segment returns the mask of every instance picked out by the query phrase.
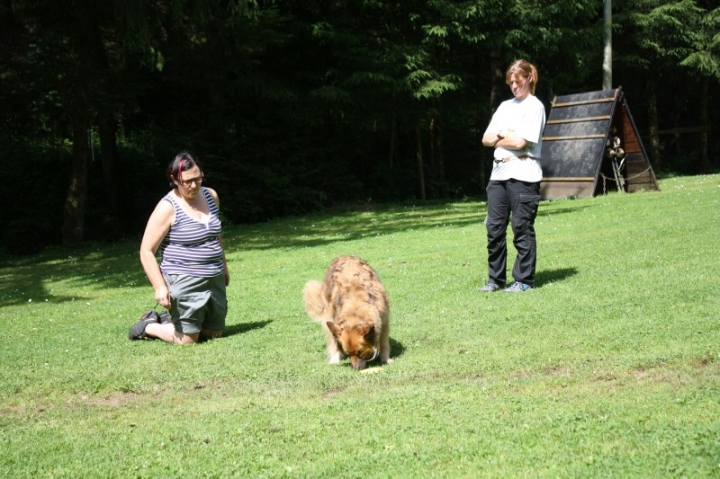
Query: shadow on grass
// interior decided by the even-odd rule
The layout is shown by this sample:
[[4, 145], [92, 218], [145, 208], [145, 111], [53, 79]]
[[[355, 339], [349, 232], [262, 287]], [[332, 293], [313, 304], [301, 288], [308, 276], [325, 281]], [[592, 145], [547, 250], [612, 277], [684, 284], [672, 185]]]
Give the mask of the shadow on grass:
[[415, 230], [421, 231], [441, 226], [461, 227], [481, 224], [485, 214], [486, 203], [475, 201], [461, 202], [453, 201], [397, 205], [383, 205], [375, 206], [370, 210], [329, 213], [314, 213], [302, 216], [282, 219], [259, 225], [249, 225], [235, 230], [223, 238], [226, 248], [230, 250], [237, 250], [312, 247], [355, 240], [368, 236], [378, 236]]
[[399, 357], [403, 355], [405, 351], [405, 347], [400, 342], [390, 338], [390, 348], [391, 352], [390, 357], [393, 358]]
[[554, 200], [541, 204], [538, 210], [538, 218], [556, 216], [564, 214], [570, 214], [577, 213], [578, 209], [582, 209], [584, 211], [590, 208], [596, 208], [599, 204], [585, 202], [579, 203], [575, 200], [566, 199], [564, 200]]
[[[251, 225], [226, 225], [223, 237], [226, 251], [263, 250], [297, 248], [351, 241], [368, 236], [376, 236], [409, 231], [422, 231], [441, 226], [464, 227], [470, 225], [481, 225], [486, 206], [483, 201], [451, 201], [423, 202], [396, 205], [373, 205], [371, 209], [329, 213], [315, 213], [302, 216], [277, 219], [267, 223]], [[83, 300], [85, 288], [98, 289], [115, 287], [119, 285], [151, 289], [138, 258], [139, 238], [113, 243], [88, 243], [76, 248], [50, 248], [36, 255], [25, 257], [0, 257], [0, 307], [38, 301], [63, 302]], [[62, 295], [55, 292], [54, 283], [63, 283], [63, 289], [76, 291], [77, 295]]]
[[[58, 247], [50, 248], [36, 255], [10, 258], [5, 258], [0, 266], [0, 307], [31, 302], [41, 302], [61, 303], [84, 300], [93, 296], [93, 291], [98, 289], [133, 286], [147, 288], [151, 295], [152, 288], [146, 277], [138, 257], [139, 240], [137, 241], [123, 241], [116, 244], [100, 243], [90, 243], [74, 248]], [[64, 283], [61, 289], [74, 291], [72, 295], [56, 293], [56, 283]]]
[[223, 333], [223, 337], [228, 337], [249, 332], [250, 331], [263, 328], [272, 322], [272, 319], [267, 321], [260, 321], [248, 323], [244, 323], [228, 326]]
[[216, 339], [206, 338], [200, 338], [199, 343], [204, 343], [210, 341], [221, 341], [225, 338], [239, 334], [243, 334], [253, 330], [264, 328], [268, 324], [273, 321], [262, 321], [260, 322], [245, 323], [233, 325], [226, 327], [221, 337]]
[[[369, 210], [328, 213], [314, 213], [302, 216], [277, 219], [267, 223], [251, 225], [228, 225], [223, 235], [226, 251], [286, 249], [317, 246], [352, 241], [368, 236], [372, 237], [402, 232], [416, 231], [420, 232], [441, 226], [459, 228], [470, 226], [481, 228], [486, 212], [486, 203], [481, 201], [440, 201], [414, 204], [388, 205], [376, 205]], [[140, 238], [114, 243], [88, 243], [76, 248], [50, 248], [36, 255], [25, 257], [3, 257], [0, 266], [0, 307], [38, 301], [46, 301], [58, 303], [85, 300], [84, 288], [112, 288], [119, 285], [151, 289], [138, 257]], [[575, 212], [577, 208], [588, 208], [588, 202], [557, 201], [540, 208], [540, 215], [555, 215]], [[572, 270], [539, 273], [538, 283], [561, 280], [578, 272]], [[66, 282], [78, 294], [72, 296], [54, 293], [54, 282]]]
[[578, 272], [577, 268], [562, 268], [557, 270], [543, 271], [537, 272], [535, 279], [537, 285], [540, 287], [545, 284], [561, 281], [576, 275]]

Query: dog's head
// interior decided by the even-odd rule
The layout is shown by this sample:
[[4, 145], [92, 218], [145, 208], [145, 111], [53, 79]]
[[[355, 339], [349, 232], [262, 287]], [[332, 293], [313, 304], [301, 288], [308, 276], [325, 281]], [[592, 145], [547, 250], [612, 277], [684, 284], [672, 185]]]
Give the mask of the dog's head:
[[327, 326], [341, 346], [344, 352], [350, 357], [352, 366], [355, 369], [360, 370], [365, 368], [368, 362], [372, 361], [377, 358], [379, 352], [376, 346], [376, 336], [375, 329], [369, 324], [365, 323], [347, 324], [342, 327], [332, 322], [327, 322]]

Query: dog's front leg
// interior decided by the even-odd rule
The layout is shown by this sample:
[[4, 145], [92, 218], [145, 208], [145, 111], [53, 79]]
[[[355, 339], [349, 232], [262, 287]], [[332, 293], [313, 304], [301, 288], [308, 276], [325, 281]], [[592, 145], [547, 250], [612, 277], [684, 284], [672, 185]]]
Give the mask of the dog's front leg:
[[323, 329], [326, 335], [327, 344], [327, 348], [328, 364], [339, 364], [343, 356], [343, 353], [341, 347], [332, 331], [327, 327], [326, 323], [323, 323]]
[[381, 362], [386, 363], [392, 363], [393, 361], [390, 357], [389, 327], [386, 323], [381, 333], [380, 344], [380, 358]]

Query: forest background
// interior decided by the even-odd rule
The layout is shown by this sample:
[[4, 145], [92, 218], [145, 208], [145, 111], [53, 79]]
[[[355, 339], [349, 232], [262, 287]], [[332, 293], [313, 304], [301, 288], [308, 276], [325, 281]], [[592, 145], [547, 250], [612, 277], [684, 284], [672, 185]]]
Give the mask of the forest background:
[[[603, 37], [603, 2], [599, 0], [395, 0], [112, 0], [0, 0], [0, 192], [14, 206], [0, 209], [0, 249], [15, 254], [34, 253], [51, 244], [73, 245], [89, 240], [110, 240], [141, 233], [149, 213], [167, 188], [164, 170], [169, 160], [181, 150], [191, 150], [202, 159], [208, 186], [218, 189], [225, 219], [240, 224], [342, 205], [370, 208], [375, 203], [483, 196], [492, 152], [480, 147], [480, 139], [494, 108], [511, 94], [504, 82], [504, 70], [512, 59], [525, 58], [537, 65], [540, 73], [537, 95], [549, 109], [554, 96], [602, 89]], [[629, 0], [614, 2], [612, 22], [613, 88], [622, 86], [656, 174], [700, 174], [720, 170], [720, 8], [715, 0]]]

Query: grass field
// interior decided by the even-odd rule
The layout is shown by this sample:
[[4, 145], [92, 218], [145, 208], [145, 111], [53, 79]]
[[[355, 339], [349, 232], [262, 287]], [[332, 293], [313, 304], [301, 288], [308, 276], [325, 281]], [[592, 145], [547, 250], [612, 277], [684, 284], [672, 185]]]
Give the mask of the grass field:
[[[153, 303], [153, 292], [138, 263], [138, 240], [74, 250], [54, 249], [30, 258], [5, 258], [0, 268], [0, 477], [561, 477], [596, 478], [720, 477], [720, 297], [719, 291], [720, 175], [662, 179], [660, 191], [542, 202], [537, 222], [539, 257], [536, 289], [523, 294], [483, 294], [476, 291], [487, 280], [483, 202], [379, 206], [226, 228], [225, 241], [232, 276], [227, 336], [195, 346], [179, 347], [155, 341], [128, 341], [128, 329]], [[308, 279], [320, 279], [332, 258], [346, 253], [361, 256], [376, 268], [391, 295], [392, 364], [364, 373], [325, 363], [323, 333], [304, 313], [300, 291]]]

